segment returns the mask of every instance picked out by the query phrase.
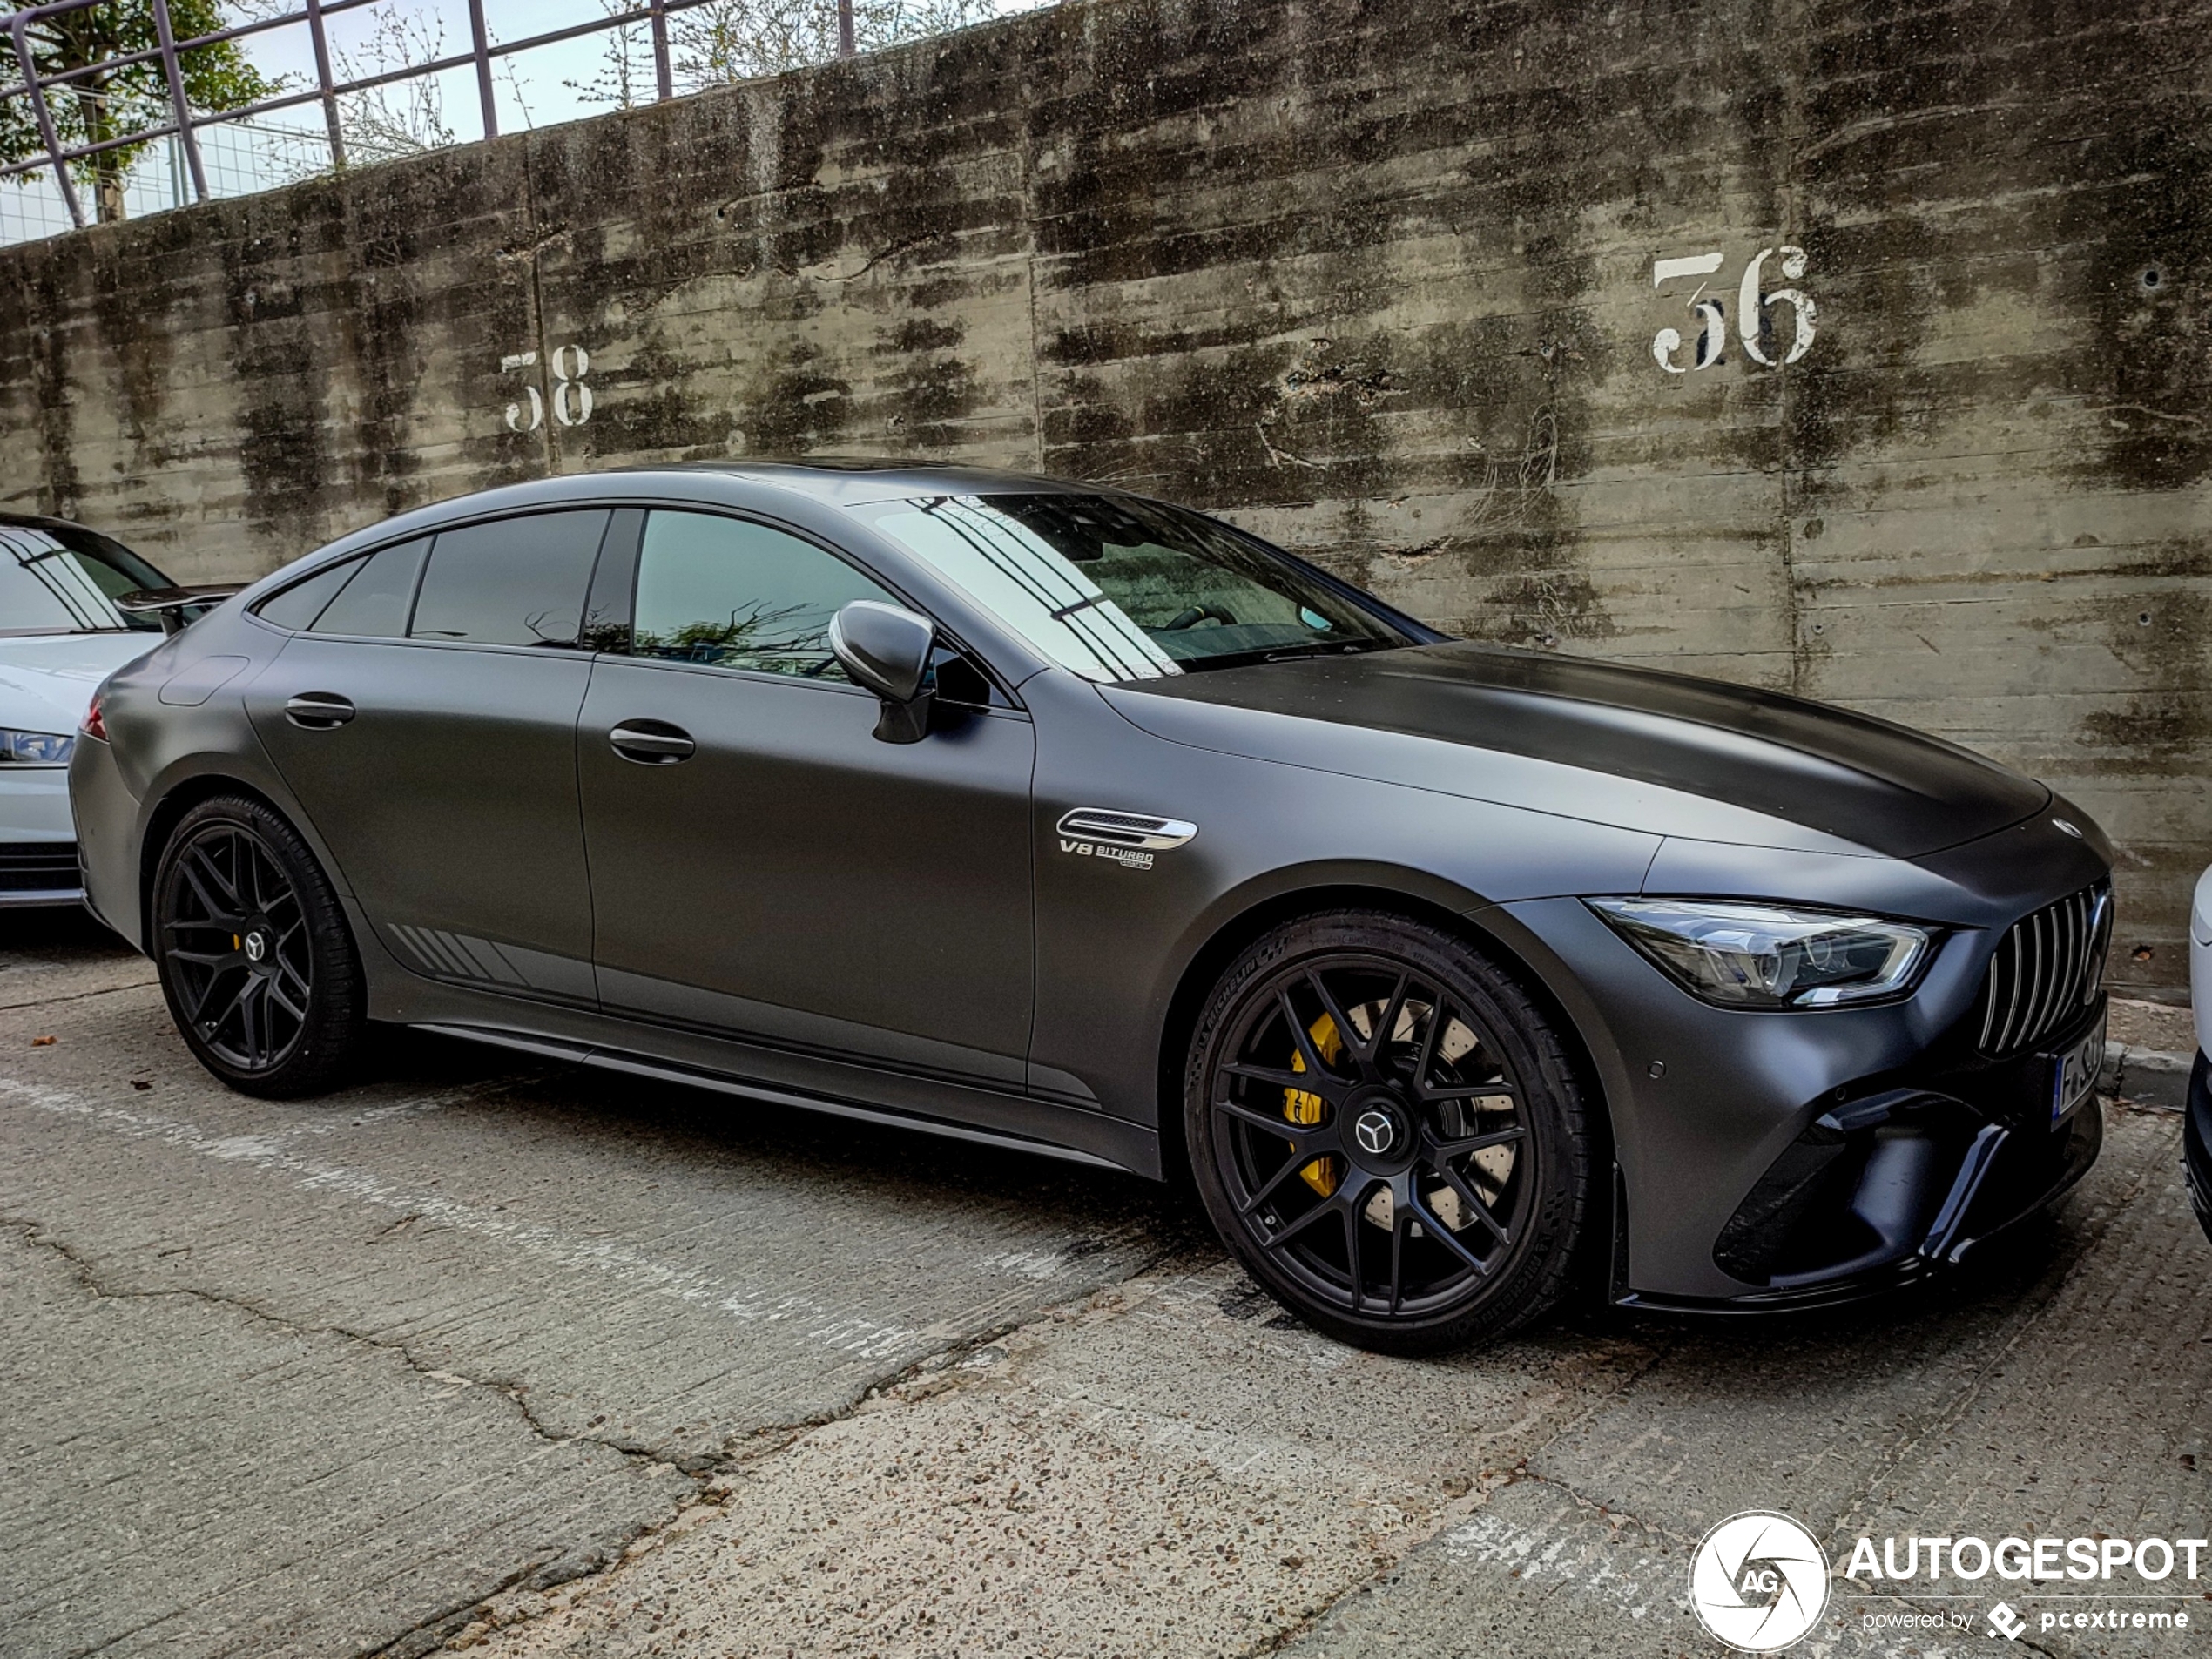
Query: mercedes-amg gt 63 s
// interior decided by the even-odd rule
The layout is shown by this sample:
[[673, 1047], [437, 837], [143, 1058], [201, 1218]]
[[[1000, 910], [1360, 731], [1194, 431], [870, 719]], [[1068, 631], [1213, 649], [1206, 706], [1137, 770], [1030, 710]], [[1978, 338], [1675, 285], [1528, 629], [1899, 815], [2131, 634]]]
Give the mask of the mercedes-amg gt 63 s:
[[105, 682], [74, 750], [71, 778], [91, 905], [156, 961], [178, 1028], [210, 1071], [246, 1092], [300, 1096], [344, 1078], [372, 1021], [401, 1023], [631, 1074], [1164, 1177], [1188, 1169], [1221, 1235], [1256, 1279], [1312, 1325], [1360, 1345], [1409, 1352], [1494, 1336], [1533, 1318], [1587, 1273], [1622, 1304], [1711, 1311], [1801, 1307], [1914, 1279], [1980, 1251], [2077, 1182], [2097, 1154], [2110, 849], [2083, 812], [1990, 761], [1890, 724], [1767, 692], [1642, 669], [1453, 640], [1223, 522], [1134, 495], [1018, 475], [904, 464], [733, 464], [556, 478], [447, 502], [348, 536], [245, 590]]

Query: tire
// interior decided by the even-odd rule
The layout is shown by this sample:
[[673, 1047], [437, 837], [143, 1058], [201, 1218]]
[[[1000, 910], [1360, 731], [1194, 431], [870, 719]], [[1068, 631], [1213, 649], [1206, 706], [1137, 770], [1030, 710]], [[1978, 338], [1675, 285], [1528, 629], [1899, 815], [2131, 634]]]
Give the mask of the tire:
[[266, 804], [242, 796], [221, 796], [196, 804], [178, 822], [161, 853], [152, 887], [150, 941], [170, 1011], [182, 1036], [204, 1067], [233, 1089], [261, 1097], [295, 1098], [327, 1091], [347, 1079], [366, 1028], [364, 981], [351, 931], [331, 885], [298, 833]]
[[1459, 937], [1421, 922], [1379, 912], [1341, 909], [1284, 923], [1251, 945], [1225, 970], [1197, 1019], [1184, 1076], [1184, 1123], [1195, 1182], [1217, 1231], [1253, 1278], [1300, 1319], [1335, 1339], [1383, 1352], [1426, 1354], [1499, 1338], [1543, 1315], [1571, 1283], [1589, 1210], [1595, 1158], [1589, 1109], [1557, 1029], [1510, 974]]

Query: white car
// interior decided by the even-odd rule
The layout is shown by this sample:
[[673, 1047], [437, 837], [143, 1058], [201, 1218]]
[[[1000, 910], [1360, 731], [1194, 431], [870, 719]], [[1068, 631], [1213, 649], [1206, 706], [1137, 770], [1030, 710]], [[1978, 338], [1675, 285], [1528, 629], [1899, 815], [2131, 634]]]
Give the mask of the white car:
[[2199, 1217], [2209, 1235], [2212, 1235], [2212, 868], [2205, 870], [2195, 889], [2189, 927], [2191, 991], [2198, 1051], [2188, 1085], [2184, 1134], [2189, 1190]]
[[162, 572], [108, 537], [65, 521], [0, 512], [0, 907], [76, 904], [83, 895], [68, 787], [68, 763], [94, 691], [109, 675], [160, 643], [164, 630], [158, 610], [125, 611], [115, 601], [151, 590], [176, 593]]

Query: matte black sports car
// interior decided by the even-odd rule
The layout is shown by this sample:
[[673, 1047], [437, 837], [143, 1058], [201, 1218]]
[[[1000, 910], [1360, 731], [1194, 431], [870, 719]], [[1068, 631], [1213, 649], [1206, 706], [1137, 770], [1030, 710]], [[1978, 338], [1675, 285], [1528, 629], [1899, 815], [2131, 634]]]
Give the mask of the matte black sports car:
[[2037, 783], [1899, 726], [1769, 693], [1635, 668], [1454, 641], [1235, 528], [1157, 501], [1030, 477], [921, 466], [732, 465], [550, 479], [446, 502], [350, 536], [253, 586], [105, 685], [71, 765], [91, 905], [157, 960], [176, 1022], [206, 1067], [245, 1091], [300, 1096], [344, 1077], [370, 1021], [397, 1022], [635, 1074], [1163, 1175], [1189, 1168], [1221, 1233], [1255, 1278], [1307, 1321], [1352, 1341], [1403, 1351], [1500, 1333], [1538, 1314], [1587, 1263], [1622, 1303], [1724, 1309], [1792, 1306], [1866, 1291], [1956, 1262], [2068, 1188], [2095, 1157], [2110, 853], [2094, 824]]

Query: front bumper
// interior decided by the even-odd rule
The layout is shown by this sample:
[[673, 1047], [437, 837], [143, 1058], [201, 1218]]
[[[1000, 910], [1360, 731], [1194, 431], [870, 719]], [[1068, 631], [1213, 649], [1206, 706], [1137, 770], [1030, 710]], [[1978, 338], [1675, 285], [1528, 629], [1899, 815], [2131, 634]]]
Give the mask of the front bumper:
[[59, 766], [0, 767], [0, 909], [76, 904], [84, 897], [69, 794], [67, 768]]
[[[1981, 925], [1952, 923], [1915, 994], [1898, 1002], [1861, 1008], [1751, 1012], [1710, 1008], [1681, 990], [1577, 900], [1544, 900], [1499, 907], [1527, 930], [1508, 941], [1558, 968], [1544, 975], [1585, 1040], [1607, 1100], [1616, 1164], [1613, 1297], [1637, 1305], [1751, 1311], [1851, 1300], [1952, 1266], [2063, 1195], [2088, 1170], [2101, 1143], [2102, 1123], [2093, 1100], [2053, 1126], [2051, 1055], [2084, 1047], [2104, 1015], [2099, 996], [2033, 1042], [2032, 1051], [1994, 1061], [1979, 1051], [1986, 1035], [1979, 1005], [1997, 942], [2018, 918], [2102, 877], [2099, 860], [2085, 860], [2041, 887], [1997, 900]], [[1885, 908], [1878, 892], [1855, 898], [1871, 910]]]
[[[1897, 1115], [1878, 1124], [1863, 1123], [1854, 1132], [1878, 1137], [1854, 1158], [1848, 1134], [1791, 1227], [1776, 1228], [1778, 1267], [1764, 1287], [1723, 1297], [1675, 1297], [1622, 1289], [1615, 1298], [1623, 1305], [1722, 1314], [1778, 1312], [1838, 1305], [1889, 1292], [1984, 1256], [1996, 1242], [2051, 1207], [2087, 1175], [2101, 1149], [2104, 1128], [2101, 1106], [2094, 1096], [2056, 1128], [1990, 1123], [1955, 1099], [1914, 1091], [1900, 1091]], [[1786, 1252], [1794, 1241], [1844, 1237], [1855, 1226], [1864, 1245], [1857, 1256], [1791, 1272]], [[1745, 1244], [1725, 1231], [1716, 1256]], [[1751, 1263], [1737, 1259], [1739, 1271], [1756, 1271]], [[1824, 1215], [1818, 1187], [1826, 1183]]]
[[0, 843], [0, 910], [79, 904], [85, 898], [75, 842], [59, 841]]

